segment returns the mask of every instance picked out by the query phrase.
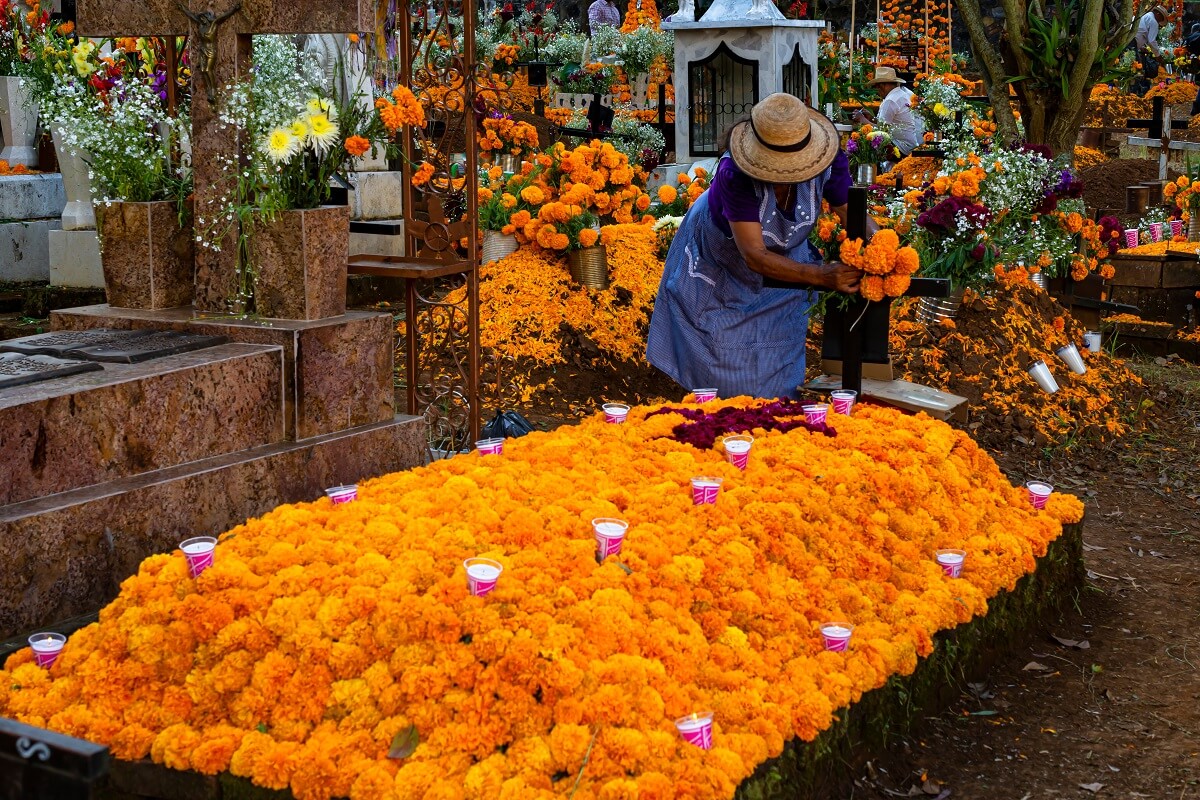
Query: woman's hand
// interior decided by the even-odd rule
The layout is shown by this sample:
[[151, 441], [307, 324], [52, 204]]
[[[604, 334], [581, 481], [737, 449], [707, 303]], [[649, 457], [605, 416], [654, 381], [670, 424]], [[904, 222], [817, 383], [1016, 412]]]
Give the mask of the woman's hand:
[[823, 285], [828, 289], [849, 294], [857, 293], [862, 275], [861, 271], [840, 261], [833, 261], [824, 265], [825, 271], [824, 275], [825, 281]]

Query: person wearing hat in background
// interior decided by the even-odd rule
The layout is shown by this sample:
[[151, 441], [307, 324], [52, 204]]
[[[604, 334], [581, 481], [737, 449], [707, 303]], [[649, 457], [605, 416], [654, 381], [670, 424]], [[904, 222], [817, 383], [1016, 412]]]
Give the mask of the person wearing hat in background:
[[688, 210], [669, 249], [649, 329], [647, 360], [686, 389], [715, 386], [720, 396], [793, 397], [805, 378], [805, 345], [809, 310], [817, 299], [814, 291], [766, 285], [768, 279], [851, 293], [857, 291], [861, 272], [841, 262], [825, 263], [807, 240], [826, 200], [844, 223], [851, 175], [834, 123], [788, 93], [774, 93], [755, 105], [748, 120], [735, 124], [727, 134], [728, 143], [707, 189]]
[[1142, 76], [1133, 83], [1131, 89], [1140, 95], [1149, 90], [1152, 81], [1156, 81], [1162, 57], [1157, 41], [1160, 28], [1168, 19], [1168, 11], [1163, 5], [1156, 5], [1139, 19], [1134, 40], [1136, 55], [1142, 66]]
[[[878, 67], [868, 84], [875, 88], [881, 98], [878, 117], [878, 121], [886, 126], [902, 156], [906, 156], [921, 143], [924, 137], [924, 123], [914, 111], [912, 104], [914, 93], [906, 87], [906, 81], [902, 78], [890, 67]], [[870, 121], [870, 116], [863, 110], [855, 111], [854, 120], [860, 124]]]

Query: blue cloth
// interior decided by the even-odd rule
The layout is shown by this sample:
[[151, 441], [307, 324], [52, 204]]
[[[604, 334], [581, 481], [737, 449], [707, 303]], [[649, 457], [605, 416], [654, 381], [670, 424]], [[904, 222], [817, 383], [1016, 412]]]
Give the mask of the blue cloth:
[[[765, 287], [763, 276], [749, 268], [731, 236], [723, 233], [710, 214], [707, 191], [689, 209], [669, 249], [648, 333], [647, 359], [686, 389], [717, 387], [719, 396], [794, 397], [805, 376], [805, 345], [809, 310], [816, 300], [815, 291]], [[828, 168], [822, 175], [796, 186], [797, 198], [792, 217], [777, 206], [773, 185], [754, 181], [764, 241], [768, 249], [802, 263], [820, 263], [821, 258], [806, 240], [820, 213], [822, 190], [830, 173]]]

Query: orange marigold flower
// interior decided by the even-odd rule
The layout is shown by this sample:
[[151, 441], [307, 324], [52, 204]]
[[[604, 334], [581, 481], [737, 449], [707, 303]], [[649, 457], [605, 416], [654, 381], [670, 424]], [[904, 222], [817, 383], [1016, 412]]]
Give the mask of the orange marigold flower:
[[674, 187], [668, 184], [662, 184], [657, 191], [657, 195], [660, 202], [666, 205], [673, 203], [678, 197], [678, 192]]
[[595, 230], [591, 228], [585, 228], [579, 232], [579, 242], [582, 247], [590, 247], [596, 244], [600, 234]]
[[347, 138], [344, 145], [347, 152], [354, 157], [360, 157], [370, 149], [370, 142], [364, 137], [355, 135]]

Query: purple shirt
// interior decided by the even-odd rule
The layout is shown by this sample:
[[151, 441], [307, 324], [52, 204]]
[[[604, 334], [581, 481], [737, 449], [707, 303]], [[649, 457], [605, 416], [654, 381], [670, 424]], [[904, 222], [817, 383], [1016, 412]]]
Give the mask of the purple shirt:
[[[719, 163], [708, 190], [708, 205], [712, 220], [726, 236], [732, 236], [729, 222], [759, 222], [759, 201], [755, 193], [754, 181], [737, 167], [732, 158], [723, 158]], [[848, 199], [848, 190], [852, 183], [847, 154], [839, 149], [831, 165], [831, 173], [823, 188], [823, 198], [833, 207], [845, 205]]]
[[589, 6], [588, 13], [589, 29], [592, 34], [601, 26], [607, 25], [615, 27], [619, 27], [621, 23], [620, 13], [616, 6], [607, 0], [596, 0]]

